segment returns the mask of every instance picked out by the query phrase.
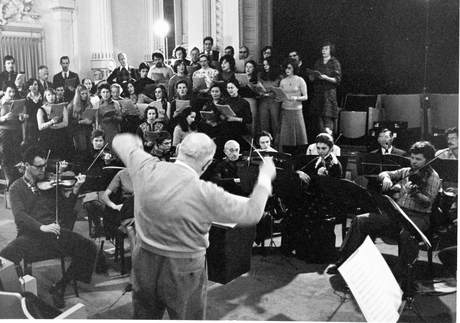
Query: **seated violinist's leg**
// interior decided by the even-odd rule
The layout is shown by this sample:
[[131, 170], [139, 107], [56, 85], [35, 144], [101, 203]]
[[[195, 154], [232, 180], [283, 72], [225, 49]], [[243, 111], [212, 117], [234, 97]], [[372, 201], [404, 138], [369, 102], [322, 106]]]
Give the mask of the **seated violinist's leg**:
[[71, 257], [71, 263], [64, 276], [62, 282], [67, 283], [74, 279], [86, 283], [90, 283], [96, 259], [97, 252], [97, 248], [94, 242], [74, 232], [62, 229], [59, 240], [55, 243], [59, 244], [59, 248], [63, 251], [64, 254]]
[[394, 222], [385, 214], [367, 213], [355, 217], [352, 222], [351, 226], [341, 246], [339, 260], [337, 264], [340, 265], [359, 247], [368, 235], [374, 240], [378, 236], [390, 236], [394, 237], [398, 232], [398, 229]]

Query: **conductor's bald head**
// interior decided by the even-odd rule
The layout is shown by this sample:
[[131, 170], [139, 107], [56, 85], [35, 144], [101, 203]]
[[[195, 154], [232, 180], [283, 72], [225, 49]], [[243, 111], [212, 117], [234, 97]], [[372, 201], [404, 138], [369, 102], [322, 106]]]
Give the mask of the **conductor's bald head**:
[[184, 162], [193, 167], [200, 174], [206, 170], [206, 169], [212, 161], [214, 155], [216, 150], [216, 146], [210, 137], [203, 133], [191, 133], [184, 138], [179, 147], [178, 155], [177, 160]]

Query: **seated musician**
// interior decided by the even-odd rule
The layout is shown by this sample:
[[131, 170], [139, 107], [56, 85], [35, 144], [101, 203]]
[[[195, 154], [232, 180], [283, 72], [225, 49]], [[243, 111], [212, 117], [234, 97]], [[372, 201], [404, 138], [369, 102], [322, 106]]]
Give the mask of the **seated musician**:
[[439, 156], [440, 159], [444, 159], [457, 160], [458, 158], [458, 130], [455, 126], [454, 128], [450, 128], [445, 131], [445, 134], [447, 138], [448, 147], [449, 149], [445, 151], [439, 150], [436, 152], [436, 156]]
[[158, 131], [160, 132], [155, 132], [155, 135], [153, 147], [151, 151], [150, 152], [151, 155], [157, 158], [161, 161], [169, 161], [171, 156], [171, 153], [172, 141], [170, 133], [166, 131]]
[[212, 174], [210, 180], [215, 183], [227, 190], [228, 192], [239, 195], [244, 195], [241, 187], [239, 184], [238, 167], [237, 163], [242, 160], [240, 160], [240, 146], [238, 142], [234, 140], [230, 140], [225, 143], [224, 147], [224, 151], [225, 157], [214, 166], [216, 167], [212, 167]]
[[[25, 172], [23, 177], [16, 180], [10, 188], [11, 206], [18, 232], [17, 238], [10, 243], [0, 252], [0, 256], [8, 259], [18, 265], [22, 259], [44, 255], [71, 256], [71, 263], [61, 280], [51, 287], [50, 292], [53, 298], [54, 305], [59, 308], [64, 307], [64, 294], [66, 285], [73, 280], [79, 280], [86, 283], [90, 283], [94, 266], [97, 250], [93, 242], [76, 233], [63, 228], [56, 221], [56, 211], [55, 189], [44, 191], [40, 190], [37, 183], [43, 180], [45, 176], [46, 160], [46, 153], [34, 146], [27, 149], [24, 153]], [[68, 205], [74, 205], [77, 199], [78, 191], [85, 180], [85, 176], [77, 176], [77, 180], [69, 197], [62, 194], [59, 198], [59, 210], [68, 210]], [[59, 214], [60, 219], [65, 214]]]
[[262, 152], [277, 152], [277, 150], [270, 146], [273, 141], [273, 138], [271, 134], [267, 131], [263, 131], [259, 134], [258, 139], [259, 149], [257, 149], [257, 151]]
[[380, 146], [381, 147], [377, 149], [370, 152], [373, 154], [386, 155], [392, 154], [393, 155], [405, 156], [407, 154], [406, 151], [396, 148], [393, 144], [394, 138], [397, 136], [392, 131], [386, 128], [384, 128], [379, 131], [377, 140]]
[[[319, 155], [317, 150], [316, 143], [317, 142], [314, 142], [307, 147], [306, 155]], [[340, 147], [334, 144], [332, 148], [332, 153], [336, 156], [341, 156], [341, 151]], [[326, 127], [323, 132], [324, 133], [326, 133], [332, 136], [332, 132], [330, 129]]]
[[[305, 169], [306, 173], [311, 175], [326, 176], [331, 176], [337, 178], [342, 177], [343, 172], [341, 163], [333, 152], [334, 143], [333, 138], [330, 134], [326, 133], [320, 133], [315, 140], [316, 149], [318, 156], [315, 163]], [[300, 177], [308, 182], [309, 182], [309, 178], [306, 178], [301, 174], [297, 171]]]
[[[119, 171], [112, 180], [102, 196], [102, 200], [108, 208], [104, 214], [104, 228], [107, 236], [113, 236], [114, 231], [118, 229], [128, 235], [131, 253], [133, 250], [135, 240], [134, 221], [134, 206], [132, 181], [126, 168]], [[121, 194], [114, 204], [112, 194]]]
[[[284, 229], [281, 249], [284, 254], [290, 255], [294, 249], [297, 257], [315, 263], [323, 263], [332, 259], [336, 259], [334, 225], [328, 225], [324, 219], [330, 218], [336, 216], [335, 210], [337, 209], [331, 201], [327, 200], [322, 192], [319, 188], [317, 177], [321, 177], [326, 176], [338, 178], [342, 178], [342, 165], [332, 151], [334, 144], [333, 137], [327, 133], [320, 133], [315, 140], [318, 157], [309, 161], [306, 165], [296, 172], [299, 176], [300, 182], [291, 182], [293, 187], [300, 187], [300, 190], [293, 190], [289, 196], [285, 196], [284, 199], [289, 208], [293, 210], [300, 210], [300, 212], [296, 211], [292, 217], [287, 219]], [[306, 232], [310, 232], [307, 236]]]
[[82, 189], [86, 194], [83, 200], [83, 209], [86, 213], [91, 224], [89, 233], [90, 237], [97, 237], [101, 235], [103, 231], [101, 220], [102, 216], [103, 203], [100, 200], [100, 192], [104, 191], [114, 175], [114, 171], [104, 171], [103, 168], [107, 166], [121, 165], [119, 160], [111, 154], [107, 148], [102, 151], [105, 145], [105, 136], [103, 130], [95, 130], [92, 132], [91, 139], [92, 149], [88, 155], [82, 155], [79, 164], [80, 165], [79, 170], [82, 172], [86, 172], [88, 177], [86, 182]]
[[[437, 173], [426, 163], [434, 157], [435, 151], [431, 143], [424, 141], [420, 141], [413, 144], [410, 150], [411, 167], [403, 168], [393, 171], [387, 171], [379, 174], [379, 179], [382, 184], [383, 192], [388, 191], [396, 185], [400, 191], [396, 202], [415, 224], [423, 231], [429, 228], [431, 208], [440, 188], [440, 179]], [[337, 266], [341, 265], [361, 244], [368, 234], [373, 238], [381, 235], [396, 238], [400, 237], [400, 259], [396, 273], [404, 275], [404, 271], [400, 272], [397, 270], [403, 270], [408, 263], [416, 259], [418, 252], [418, 243], [409, 238], [408, 232], [404, 227], [402, 231], [396, 220], [398, 215], [390, 216], [384, 209], [382, 214], [365, 214], [355, 217], [352, 222], [351, 227], [342, 245]]]

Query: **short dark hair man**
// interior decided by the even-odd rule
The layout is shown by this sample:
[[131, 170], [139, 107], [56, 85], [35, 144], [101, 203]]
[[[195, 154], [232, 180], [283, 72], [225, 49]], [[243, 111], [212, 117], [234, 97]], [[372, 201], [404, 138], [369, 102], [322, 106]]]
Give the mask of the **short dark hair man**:
[[440, 150], [436, 152], [436, 156], [439, 156], [440, 159], [448, 159], [457, 160], [458, 158], [458, 130], [457, 126], [452, 128], [448, 128], [445, 132], [446, 137], [448, 146], [448, 150], [443, 150], [445, 151]]
[[76, 88], [76, 86], [80, 84], [80, 80], [78, 74], [74, 72], [70, 71], [69, 67], [70, 65], [70, 60], [68, 56], [62, 56], [60, 59], [61, 71], [53, 76], [53, 86], [55, 89], [60, 86], [64, 87], [66, 101], [70, 102], [73, 98], [74, 93]]
[[[433, 146], [428, 141], [420, 141], [413, 144], [410, 149], [411, 166], [393, 171], [387, 171], [379, 174], [379, 179], [382, 184], [383, 191], [397, 190], [396, 202], [421, 231], [428, 229], [430, 224], [430, 216], [432, 205], [438, 193], [441, 183], [440, 179], [436, 171], [426, 164], [434, 157], [435, 151]], [[383, 236], [400, 239], [400, 257], [396, 273], [402, 275], [401, 278], [407, 278], [405, 270], [407, 265], [417, 258], [418, 252], [418, 243], [409, 237], [410, 236], [406, 228], [401, 226], [397, 220], [398, 216], [393, 214], [389, 214], [387, 210], [383, 210], [382, 214], [373, 213], [360, 215], [354, 218], [350, 228], [341, 248], [339, 261], [337, 266], [344, 262], [361, 244], [368, 234], [372, 237]], [[417, 176], [407, 176], [412, 173]]]
[[85, 176], [78, 176], [69, 198], [61, 190], [59, 200], [59, 219], [60, 223], [56, 223], [55, 206], [56, 208], [55, 190], [42, 191], [37, 187], [37, 183], [44, 179], [46, 165], [46, 154], [37, 147], [32, 146], [25, 151], [23, 161], [25, 165], [25, 171], [24, 176], [16, 180], [10, 188], [11, 206], [18, 232], [17, 238], [10, 243], [0, 252], [1, 256], [17, 264], [23, 259], [43, 255], [68, 256], [72, 258], [71, 263], [61, 280], [54, 285], [50, 291], [53, 297], [54, 305], [58, 307], [64, 307], [64, 293], [66, 285], [73, 280], [79, 280], [86, 283], [91, 281], [97, 250], [95, 244], [91, 241], [65, 227], [69, 215], [72, 211], [77, 200], [79, 188], [85, 181]]
[[393, 142], [395, 137], [395, 135], [391, 130], [387, 128], [384, 128], [379, 131], [378, 135], [377, 140], [380, 146], [381, 147], [370, 152], [373, 154], [386, 155], [392, 154], [393, 155], [404, 156], [407, 154], [404, 150], [400, 149], [397, 148], [393, 146]]
[[15, 83], [17, 75], [17, 73], [15, 70], [15, 59], [14, 57], [10, 55], [6, 55], [3, 59], [3, 63], [4, 69], [0, 74], [0, 97], [3, 96], [2, 90], [8, 82], [9, 83]]
[[209, 65], [214, 68], [217, 68], [219, 63], [219, 51], [215, 50], [213, 50], [214, 41], [212, 37], [208, 36], [203, 39], [203, 52], [200, 54], [204, 54], [208, 56]]

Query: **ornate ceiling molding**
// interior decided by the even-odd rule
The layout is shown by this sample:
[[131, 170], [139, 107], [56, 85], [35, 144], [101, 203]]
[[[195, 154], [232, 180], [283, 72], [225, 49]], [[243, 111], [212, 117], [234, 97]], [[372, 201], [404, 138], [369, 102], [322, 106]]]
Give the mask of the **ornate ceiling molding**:
[[36, 22], [41, 16], [33, 10], [33, 0], [0, 0], [0, 27], [12, 22]]

